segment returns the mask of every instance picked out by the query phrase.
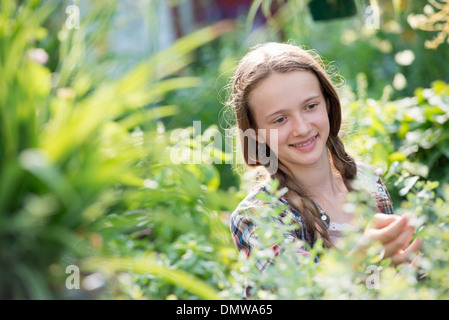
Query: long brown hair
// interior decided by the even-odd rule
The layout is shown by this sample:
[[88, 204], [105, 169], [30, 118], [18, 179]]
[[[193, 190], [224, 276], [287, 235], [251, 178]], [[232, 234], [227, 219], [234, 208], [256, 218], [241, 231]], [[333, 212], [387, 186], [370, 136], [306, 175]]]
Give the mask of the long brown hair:
[[[342, 178], [347, 189], [351, 190], [351, 181], [355, 178], [357, 171], [356, 163], [352, 157], [348, 155], [339, 134], [342, 120], [340, 102], [336, 88], [327, 72], [320, 56], [314, 50], [305, 50], [292, 44], [276, 43], [266, 43], [255, 47], [242, 58], [232, 78], [232, 89], [229, 104], [232, 106], [240, 133], [250, 129], [256, 130], [256, 126], [249, 107], [248, 98], [251, 91], [261, 82], [273, 73], [284, 73], [296, 71], [307, 71], [312, 73], [318, 78], [323, 95], [327, 104], [330, 129], [327, 145], [328, 150], [331, 156], [331, 162]], [[286, 197], [289, 202], [300, 214], [306, 229], [311, 236], [313, 244], [318, 237], [322, 238], [325, 247], [331, 247], [332, 244], [318, 208], [314, 201], [309, 196], [306, 189], [294, 178], [290, 170], [278, 160], [278, 170], [271, 174], [271, 178], [280, 180], [279, 188], [288, 187]], [[252, 137], [246, 136], [242, 138], [242, 150], [244, 159], [247, 165], [252, 167], [265, 165], [259, 158], [257, 154], [253, 154], [247, 149], [251, 142], [257, 144], [256, 151], [266, 147], [266, 154], [270, 153], [268, 145], [263, 145]]]

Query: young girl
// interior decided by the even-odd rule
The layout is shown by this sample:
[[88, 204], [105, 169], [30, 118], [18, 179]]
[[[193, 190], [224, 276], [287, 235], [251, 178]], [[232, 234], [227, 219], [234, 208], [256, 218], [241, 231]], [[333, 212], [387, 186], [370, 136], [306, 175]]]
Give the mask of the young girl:
[[[270, 178], [279, 180], [279, 188], [288, 187], [287, 194], [271, 202], [287, 207], [280, 216], [292, 215], [299, 227], [290, 235], [301, 240], [311, 248], [319, 237], [326, 248], [331, 248], [342, 235], [341, 230], [351, 226], [353, 216], [342, 209], [347, 195], [353, 189], [352, 182], [359, 177], [377, 203], [377, 211], [365, 232], [366, 238], [383, 243], [383, 258], [392, 258], [392, 263], [396, 265], [409, 261], [409, 254], [420, 250], [422, 243], [418, 238], [405, 249], [414, 232], [414, 228], [408, 225], [407, 217], [394, 215], [390, 197], [381, 179], [381, 172], [373, 166], [357, 163], [346, 151], [339, 134], [341, 123], [341, 109], [339, 97], [333, 84], [322, 65], [320, 57], [312, 51], [307, 51], [290, 44], [268, 43], [255, 47], [241, 60], [233, 76], [231, 104], [234, 109], [237, 125], [242, 134], [250, 130], [256, 135], [246, 135], [242, 142], [243, 157], [249, 166], [268, 166], [268, 162], [260, 160], [261, 150], [276, 157], [277, 165]], [[267, 188], [267, 183], [263, 183], [253, 189], [239, 205], [231, 216], [230, 227], [237, 249], [244, 250], [249, 257], [254, 246], [259, 244], [253, 219], [257, 209], [268, 204], [256, 195], [262, 193], [272, 197]], [[259, 261], [258, 266], [262, 272], [267, 266], [268, 261]], [[306, 255], [307, 245], [299, 251]], [[275, 129], [276, 135], [268, 134]], [[278, 246], [274, 244], [272, 249], [277, 250]]]

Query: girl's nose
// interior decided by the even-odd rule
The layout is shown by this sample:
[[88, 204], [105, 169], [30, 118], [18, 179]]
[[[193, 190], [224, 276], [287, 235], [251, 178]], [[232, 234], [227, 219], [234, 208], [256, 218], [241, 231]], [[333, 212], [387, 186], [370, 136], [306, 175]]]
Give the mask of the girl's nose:
[[307, 136], [310, 131], [310, 124], [308, 120], [303, 115], [299, 114], [293, 118], [292, 125], [293, 127], [292, 134], [299, 137], [302, 136]]

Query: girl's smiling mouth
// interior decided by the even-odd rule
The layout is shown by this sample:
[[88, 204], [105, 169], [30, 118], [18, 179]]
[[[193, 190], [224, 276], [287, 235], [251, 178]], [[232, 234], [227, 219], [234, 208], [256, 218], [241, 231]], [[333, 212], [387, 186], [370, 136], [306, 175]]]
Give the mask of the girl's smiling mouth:
[[316, 140], [318, 136], [318, 134], [313, 137], [309, 139], [305, 140], [292, 144], [288, 145], [291, 147], [292, 147], [297, 150], [300, 151], [304, 152], [312, 150], [316, 143]]

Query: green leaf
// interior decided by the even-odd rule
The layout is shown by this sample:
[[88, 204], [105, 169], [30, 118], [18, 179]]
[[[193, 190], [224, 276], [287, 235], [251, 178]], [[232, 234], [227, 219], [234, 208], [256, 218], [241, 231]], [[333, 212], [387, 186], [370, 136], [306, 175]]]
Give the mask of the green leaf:
[[99, 270], [103, 269], [115, 272], [126, 271], [138, 274], [151, 274], [164, 280], [169, 283], [183, 288], [193, 293], [202, 299], [209, 300], [216, 300], [220, 299], [217, 291], [213, 288], [201, 280], [187, 272], [161, 265], [153, 260], [151, 257], [141, 258], [140, 259], [134, 258], [129, 259], [125, 258], [108, 257], [103, 259], [97, 258], [88, 259], [83, 262], [83, 270]]
[[404, 181], [404, 186], [399, 192], [400, 195], [402, 196], [406, 195], [419, 179], [419, 176], [415, 176], [407, 178]]

